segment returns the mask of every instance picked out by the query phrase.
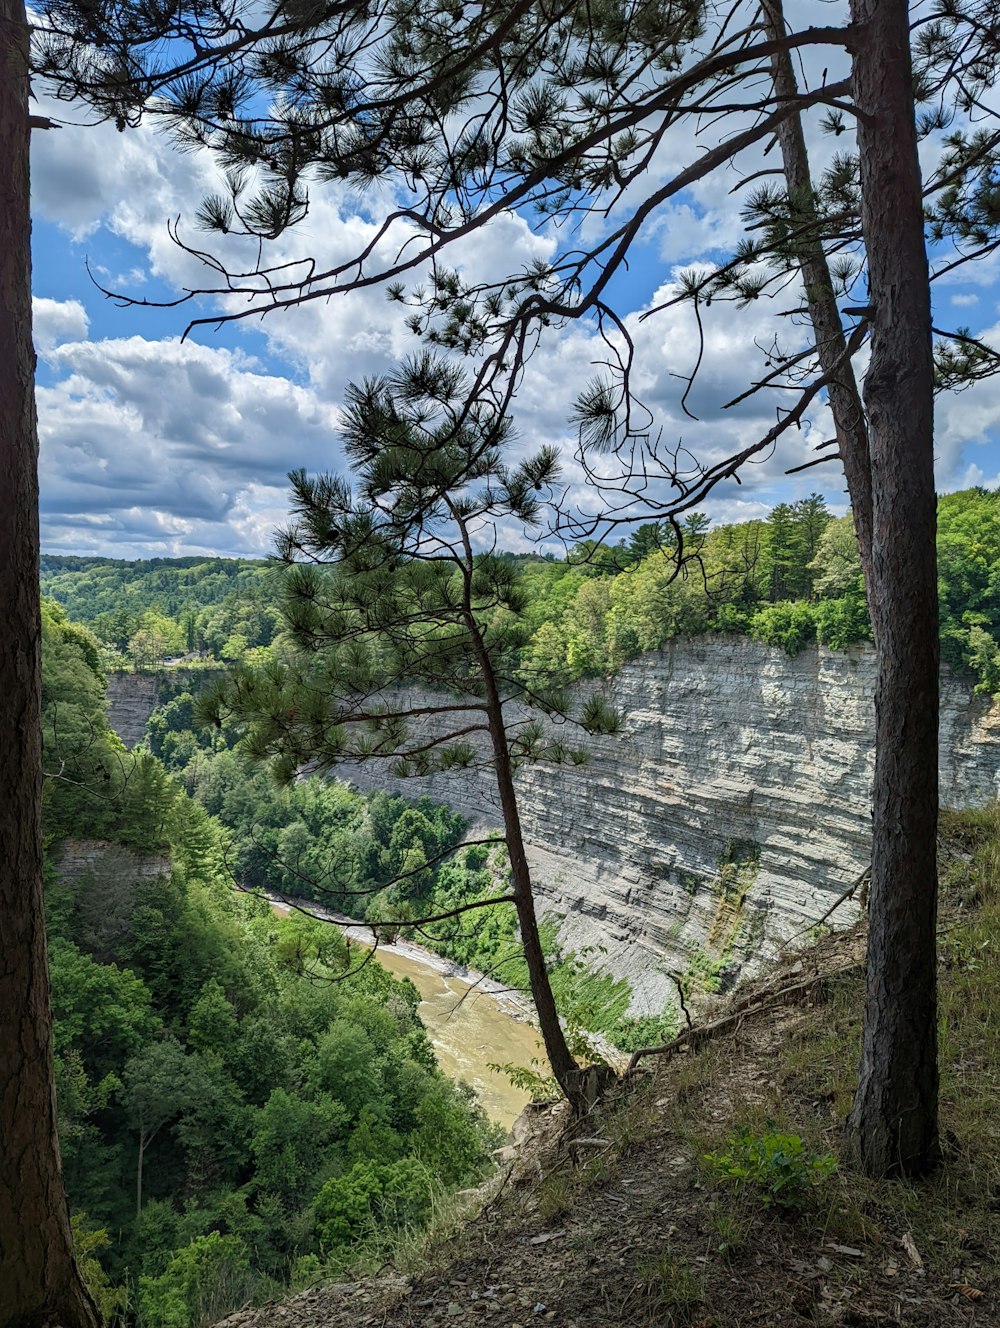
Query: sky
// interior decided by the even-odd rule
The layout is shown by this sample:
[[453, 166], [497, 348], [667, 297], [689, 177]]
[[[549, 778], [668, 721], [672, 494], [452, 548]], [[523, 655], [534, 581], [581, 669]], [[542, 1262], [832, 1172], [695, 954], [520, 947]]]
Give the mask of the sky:
[[[207, 154], [181, 153], [150, 124], [119, 134], [113, 127], [68, 124], [33, 134], [33, 278], [41, 463], [42, 551], [130, 558], [192, 555], [265, 556], [286, 513], [287, 471], [342, 469], [337, 419], [347, 383], [384, 371], [418, 346], [401, 313], [378, 289], [346, 295], [254, 322], [200, 327], [182, 341], [190, 317], [214, 313], [218, 306], [118, 307], [99, 287], [159, 302], [206, 281], [201, 266], [170, 239], [169, 222], [192, 244], [205, 245], [194, 216], [202, 198], [220, 187], [216, 166]], [[679, 401], [698, 348], [694, 319], [688, 307], [641, 318], [676, 290], [677, 275], [686, 265], [717, 262], [739, 235], [740, 198], [714, 178], [658, 208], [614, 294], [636, 346], [635, 382], [666, 442], [709, 461], [730, 454], [765, 433], [774, 420], [775, 400], [759, 398], [728, 412], [721, 409], [758, 372], [776, 324], [768, 302], [705, 311], [705, 355], [686, 416]], [[513, 410], [521, 447], [551, 442], [572, 453], [571, 407], [604, 353], [592, 327], [576, 323], [548, 337], [531, 361]], [[784, 438], [773, 455], [716, 491], [703, 508], [716, 521], [763, 517], [776, 502], [823, 491], [834, 511], [846, 511], [843, 478], [836, 464], [786, 477], [832, 431], [825, 407], [818, 402], [800, 430]], [[935, 424], [938, 489], [1000, 485], [1000, 379], [940, 400]], [[312, 189], [309, 216], [275, 247], [281, 257], [347, 258], [371, 235], [387, 195], [359, 197], [336, 185]], [[464, 246], [451, 261], [472, 278], [509, 270], [553, 254], [560, 236], [523, 216], [510, 214]], [[994, 263], [967, 266], [935, 288], [935, 320], [1000, 342], [1000, 276]], [[700, 146], [675, 137], [651, 171], [665, 176]], [[525, 533], [511, 527], [500, 536], [505, 548], [530, 548]], [[833, 149], [811, 129], [818, 162]], [[44, 102], [39, 108], [64, 120], [72, 111]]]

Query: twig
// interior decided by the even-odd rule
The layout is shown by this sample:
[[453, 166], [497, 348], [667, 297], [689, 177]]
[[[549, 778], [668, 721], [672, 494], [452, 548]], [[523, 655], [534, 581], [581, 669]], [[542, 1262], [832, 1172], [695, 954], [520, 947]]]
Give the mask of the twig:
[[820, 918], [809, 923], [786, 939], [781, 949], [786, 950], [792, 941], [815, 928], [822, 926], [830, 917], [836, 909], [848, 900], [853, 898], [856, 892], [861, 888], [861, 902], [863, 907], [866, 901], [865, 884], [870, 878], [872, 864], [868, 864], [850, 886], [846, 889]]

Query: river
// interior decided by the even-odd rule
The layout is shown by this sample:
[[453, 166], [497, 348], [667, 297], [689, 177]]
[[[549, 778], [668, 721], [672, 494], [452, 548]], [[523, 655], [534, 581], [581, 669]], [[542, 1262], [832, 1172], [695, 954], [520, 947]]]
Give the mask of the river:
[[[535, 1027], [518, 1016], [522, 1007], [497, 985], [474, 974], [459, 976], [449, 961], [410, 943], [380, 944], [376, 961], [394, 976], [409, 978], [422, 998], [418, 1010], [433, 1045], [441, 1070], [451, 1078], [469, 1083], [489, 1117], [508, 1129], [529, 1100], [529, 1094], [512, 1086], [506, 1076], [488, 1068], [490, 1063], [531, 1067], [533, 1061], [544, 1061], [544, 1051]], [[303, 903], [310, 912], [341, 924], [354, 943], [370, 944], [370, 931], [315, 906]], [[283, 915], [290, 911], [288, 905], [272, 900], [274, 910]]]

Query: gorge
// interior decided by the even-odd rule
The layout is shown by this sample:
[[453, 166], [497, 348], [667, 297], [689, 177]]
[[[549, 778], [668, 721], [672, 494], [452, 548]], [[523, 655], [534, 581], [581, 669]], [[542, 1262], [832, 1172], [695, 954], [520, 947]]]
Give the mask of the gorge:
[[[806, 940], [809, 930], [860, 876], [868, 862], [875, 660], [870, 646], [837, 651], [813, 646], [794, 657], [749, 639], [717, 636], [674, 642], [627, 665], [604, 687], [624, 716], [620, 735], [586, 740], [590, 758], [585, 766], [528, 766], [519, 775], [523, 819], [541, 913], [557, 917], [562, 948], [586, 954], [588, 965], [631, 982], [633, 1014], [656, 1011], [675, 998], [671, 973], [691, 975], [716, 988], [753, 973], [788, 942]], [[997, 796], [1000, 773], [1000, 714], [962, 678], [945, 672], [942, 682], [941, 797], [944, 808], [986, 804]], [[361, 789], [388, 787], [414, 798], [425, 794], [462, 812], [471, 822], [470, 834], [499, 822], [488, 769], [392, 781], [380, 764], [343, 769], [342, 776]], [[140, 675], [113, 675], [109, 680], [110, 724], [133, 741], [142, 714], [153, 710], [158, 686]], [[830, 921], [841, 927], [857, 915], [858, 900], [844, 900]]]

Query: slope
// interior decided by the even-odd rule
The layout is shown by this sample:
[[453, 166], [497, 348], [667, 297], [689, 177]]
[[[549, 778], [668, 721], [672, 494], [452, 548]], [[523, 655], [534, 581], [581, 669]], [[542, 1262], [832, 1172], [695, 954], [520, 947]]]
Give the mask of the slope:
[[[936, 1177], [920, 1185], [867, 1182], [839, 1155], [842, 1121], [849, 1104], [856, 1064], [862, 997], [863, 927], [823, 941], [761, 982], [743, 1016], [713, 1036], [655, 1058], [603, 1112], [568, 1131], [559, 1108], [534, 1111], [512, 1171], [468, 1213], [441, 1222], [435, 1243], [413, 1246], [392, 1272], [373, 1281], [313, 1288], [282, 1304], [227, 1319], [227, 1328], [412, 1328], [434, 1325], [513, 1327], [553, 1323], [569, 1328], [606, 1328], [622, 1324], [692, 1325], [697, 1328], [900, 1323], [919, 1328], [995, 1323], [1000, 1309], [1000, 1132], [998, 1128], [1000, 948], [1000, 814], [995, 810], [947, 817], [941, 852], [946, 892], [940, 935], [943, 1163]], [[793, 987], [797, 1000], [774, 1002], [774, 993]]]

